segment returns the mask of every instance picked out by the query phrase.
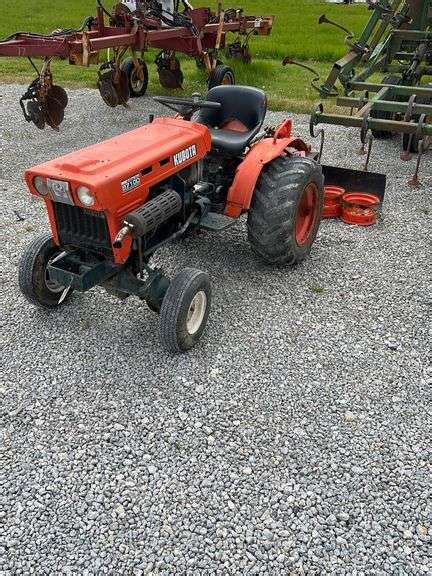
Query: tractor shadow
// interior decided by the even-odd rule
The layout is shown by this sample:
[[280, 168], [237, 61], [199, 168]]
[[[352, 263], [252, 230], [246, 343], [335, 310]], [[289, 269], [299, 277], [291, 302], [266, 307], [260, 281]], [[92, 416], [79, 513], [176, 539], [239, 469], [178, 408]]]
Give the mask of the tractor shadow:
[[264, 269], [268, 267], [258, 261], [253, 254], [248, 241], [245, 219], [241, 219], [228, 229], [219, 233], [206, 231], [200, 231], [182, 240], [175, 245], [174, 255], [181, 265], [192, 265], [191, 260], [210, 273], [249, 273], [259, 266]]

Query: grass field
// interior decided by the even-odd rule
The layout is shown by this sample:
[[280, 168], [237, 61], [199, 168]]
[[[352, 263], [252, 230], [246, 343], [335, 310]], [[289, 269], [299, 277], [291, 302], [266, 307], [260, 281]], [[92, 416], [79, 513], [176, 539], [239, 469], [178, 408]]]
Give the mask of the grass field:
[[[317, 19], [324, 12], [358, 33], [369, 15], [364, 5], [334, 5], [315, 0], [237, 0], [236, 5], [242, 6], [248, 14], [272, 14], [276, 16], [275, 26], [270, 37], [252, 38], [251, 45], [254, 58], [250, 65], [234, 63], [238, 83], [249, 84], [264, 88], [270, 96], [270, 106], [274, 109], [290, 109], [294, 111], [310, 111], [312, 101], [317, 100], [317, 94], [309, 86], [310, 74], [294, 66], [282, 68], [281, 61], [285, 55], [309, 63], [324, 76], [334, 60], [344, 53], [343, 34], [328, 26], [318, 26]], [[49, 32], [56, 28], [79, 26], [85, 16], [95, 13], [96, 0], [0, 0], [0, 39], [16, 31]], [[66, 86], [95, 86], [96, 68], [87, 69], [70, 66], [62, 62], [55, 62], [52, 68], [57, 82]], [[12, 59], [0, 58], [0, 82], [27, 82], [35, 77], [27, 59]], [[182, 64], [185, 75], [185, 93], [203, 89], [205, 77], [190, 59], [184, 58]], [[149, 94], [164, 93], [158, 82], [155, 68], [152, 64], [155, 53], [151, 51], [145, 56], [150, 66], [150, 81]], [[216, 6], [215, 0], [195, 0], [192, 4]], [[106, 0], [106, 6], [110, 7], [114, 0]]]

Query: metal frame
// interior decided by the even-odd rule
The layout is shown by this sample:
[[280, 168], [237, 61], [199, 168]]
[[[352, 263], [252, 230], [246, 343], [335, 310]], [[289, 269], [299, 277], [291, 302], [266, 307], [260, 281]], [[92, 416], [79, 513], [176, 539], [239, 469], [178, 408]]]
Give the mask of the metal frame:
[[[348, 33], [344, 41], [351, 49], [345, 56], [336, 62], [324, 83], [318, 85], [319, 75], [313, 81], [313, 87], [318, 90], [322, 97], [336, 97], [337, 106], [351, 109], [351, 114], [325, 114], [323, 105], [317, 106], [311, 116], [311, 125], [329, 124], [361, 128], [363, 145], [368, 131], [377, 131], [413, 135], [420, 141], [432, 136], [432, 125], [427, 124], [427, 118], [432, 118], [432, 88], [420, 86], [423, 76], [432, 75], [432, 0], [367, 0], [373, 12], [359, 39], [355, 42], [353, 33], [323, 16], [319, 22], [332, 24]], [[400, 84], [396, 85], [372, 82], [371, 77], [378, 72], [394, 74], [400, 77]], [[335, 85], [338, 80], [344, 89], [344, 95], [340, 97]], [[416, 101], [419, 97], [430, 99], [430, 104]]]
[[[253, 17], [240, 15], [233, 21], [218, 23], [204, 23], [195, 34], [192, 28], [184, 27], [163, 27], [162, 23], [145, 17], [128, 19], [125, 26], [105, 25], [103, 10], [98, 6], [97, 15], [88, 31], [61, 34], [50, 37], [46, 37], [33, 34], [19, 34], [12, 40], [0, 42], [0, 56], [13, 57], [42, 57], [51, 58], [56, 57], [69, 60], [72, 64], [88, 66], [94, 63], [100, 50], [111, 48], [130, 48], [135, 51], [142, 52], [152, 48], [158, 48], [166, 50], [176, 50], [195, 57], [201, 56], [204, 50], [215, 48], [218, 35], [222, 34], [223, 38], [228, 31], [246, 35], [253, 29], [260, 35], [269, 35], [273, 25], [273, 17]], [[201, 16], [201, 8], [190, 12], [191, 22], [198, 22]]]
[[[109, 107], [126, 106], [130, 97], [144, 96], [148, 82], [147, 65], [141, 55], [150, 48], [162, 50], [155, 60], [161, 85], [168, 90], [182, 88], [183, 74], [176, 52], [180, 52], [196, 59], [198, 65], [206, 69], [209, 82], [234, 83], [234, 72], [228, 67], [219, 70], [221, 78], [215, 68], [222, 63], [218, 58], [219, 49], [225, 48], [226, 34], [232, 32], [244, 36], [247, 40], [251, 34], [269, 35], [273, 25], [273, 17], [244, 16], [243, 10], [223, 10], [220, 4], [215, 14], [208, 8], [186, 9], [184, 13], [175, 12], [168, 18], [156, 9], [147, 7], [132, 12], [121, 3], [115, 4], [110, 15], [98, 0], [97, 17], [86, 17], [80, 28], [56, 31], [49, 35], [30, 33], [17, 33], [4, 40], [0, 40], [0, 56], [29, 58], [38, 75], [21, 98], [20, 103], [26, 121], [31, 122], [41, 129], [48, 125], [55, 130], [59, 129], [67, 103], [67, 96], [64, 89], [54, 84], [50, 66], [53, 58], [67, 60], [71, 64], [88, 67], [98, 63], [101, 50], [108, 50], [108, 60], [100, 65], [97, 84], [102, 98]], [[44, 61], [41, 72], [33, 64], [32, 57], [43, 57]], [[141, 82], [141, 87], [135, 91], [134, 84], [135, 78]], [[105, 14], [109, 15], [109, 24], [105, 24]], [[132, 58], [125, 58], [128, 52]]]

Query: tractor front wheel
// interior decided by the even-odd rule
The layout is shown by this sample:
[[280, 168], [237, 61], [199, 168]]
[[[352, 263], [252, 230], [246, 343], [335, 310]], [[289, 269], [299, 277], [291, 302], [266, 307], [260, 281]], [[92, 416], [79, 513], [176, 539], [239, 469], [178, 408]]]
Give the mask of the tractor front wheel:
[[160, 336], [163, 346], [171, 353], [185, 352], [195, 346], [200, 338], [206, 326], [211, 306], [211, 288], [209, 278], [207, 274], [199, 270], [191, 268], [186, 268], [174, 277], [164, 297], [160, 311]]
[[55, 244], [51, 235], [47, 233], [44, 233], [34, 239], [26, 249], [22, 256], [19, 266], [19, 284], [21, 292], [29, 302], [44, 308], [52, 309], [62, 304], [70, 297], [72, 290], [69, 290], [64, 299], [59, 303], [65, 289], [65, 287], [50, 279], [47, 268], [49, 264], [54, 258], [60, 254], [60, 250]]
[[137, 72], [134, 62], [132, 58], [128, 58], [121, 63], [121, 69], [125, 72], [127, 76], [130, 95], [132, 97], [139, 97], [144, 96], [147, 90], [149, 78], [147, 64], [142, 60], [138, 58], [138, 62], [142, 72], [142, 78]]
[[277, 266], [294, 265], [305, 259], [309, 254], [320, 224], [323, 204], [323, 178], [321, 166], [312, 159], [301, 157], [280, 157], [265, 166], [255, 188], [248, 216], [248, 238], [254, 253], [266, 262]]

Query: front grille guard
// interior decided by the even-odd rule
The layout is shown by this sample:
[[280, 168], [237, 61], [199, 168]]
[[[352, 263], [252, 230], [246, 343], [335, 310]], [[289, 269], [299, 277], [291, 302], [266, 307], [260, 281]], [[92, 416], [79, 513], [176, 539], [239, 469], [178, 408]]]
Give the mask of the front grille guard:
[[65, 246], [69, 245], [74, 247], [86, 249], [108, 256], [112, 256], [112, 246], [108, 226], [104, 212], [97, 212], [74, 206], [57, 202], [53, 203], [57, 229], [58, 234], [61, 245]]

